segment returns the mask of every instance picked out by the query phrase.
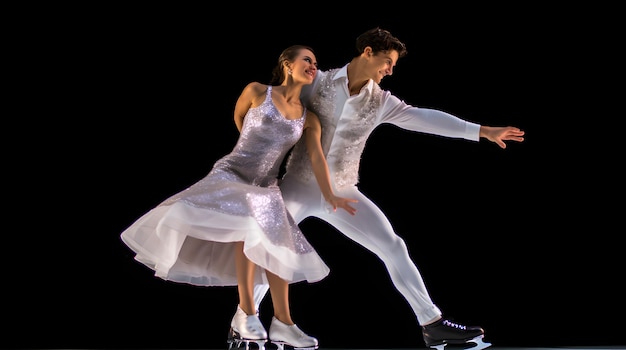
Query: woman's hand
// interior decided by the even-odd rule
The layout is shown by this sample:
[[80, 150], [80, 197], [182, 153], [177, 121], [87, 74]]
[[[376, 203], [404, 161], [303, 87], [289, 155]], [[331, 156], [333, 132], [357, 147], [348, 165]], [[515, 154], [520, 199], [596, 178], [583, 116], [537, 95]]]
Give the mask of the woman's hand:
[[355, 215], [355, 214], [357, 210], [349, 204], [352, 203], [356, 203], [359, 201], [355, 199], [346, 198], [337, 196], [333, 194], [326, 198], [326, 201], [330, 204], [334, 211], [338, 210], [336, 209], [338, 208], [342, 208], [347, 211], [350, 215]]

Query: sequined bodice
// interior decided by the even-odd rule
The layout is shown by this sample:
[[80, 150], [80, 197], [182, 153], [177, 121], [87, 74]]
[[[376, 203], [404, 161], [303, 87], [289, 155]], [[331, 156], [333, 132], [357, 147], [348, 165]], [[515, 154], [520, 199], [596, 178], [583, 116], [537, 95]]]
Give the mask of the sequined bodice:
[[276, 183], [282, 161], [289, 150], [301, 138], [305, 119], [306, 109], [301, 118], [293, 120], [285, 119], [272, 102], [271, 95], [271, 87], [269, 85], [265, 101], [258, 107], [250, 108], [244, 119], [241, 133], [238, 141], [232, 152], [216, 162], [212, 172], [223, 171], [230, 172], [233, 177], [238, 177], [241, 182], [265, 187]]
[[[302, 136], [306, 115], [306, 107], [300, 119], [291, 120], [284, 118], [273, 103], [271, 97], [271, 86], [269, 86], [265, 100], [261, 105], [249, 109], [244, 119], [242, 129], [238, 140], [233, 150], [228, 154], [217, 161], [208, 175], [189, 188], [176, 194], [164, 201], [162, 205], [170, 204], [181, 199], [191, 205], [205, 207], [219, 207], [228, 212], [244, 213], [247, 209], [240, 207], [235, 208], [231, 202], [220, 200], [227, 192], [234, 191], [231, 186], [233, 182], [262, 187], [277, 186], [280, 168], [287, 153]], [[223, 184], [224, 188], [216, 192], [217, 183]], [[215, 203], [228, 203], [223, 205]]]

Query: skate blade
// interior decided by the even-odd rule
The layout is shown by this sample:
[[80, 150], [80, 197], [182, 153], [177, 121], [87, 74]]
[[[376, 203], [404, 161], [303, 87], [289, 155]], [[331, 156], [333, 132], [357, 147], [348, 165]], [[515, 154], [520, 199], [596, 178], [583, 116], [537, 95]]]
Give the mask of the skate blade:
[[249, 350], [265, 350], [265, 345], [268, 339], [245, 339], [235, 336], [227, 340], [228, 346], [228, 350], [240, 349]]
[[484, 349], [489, 347], [493, 344], [486, 342], [484, 342], [483, 339], [484, 335], [482, 335], [477, 337], [472, 339], [473, 340], [468, 341], [468, 343], [475, 343], [476, 345], [472, 347], [467, 348], [467, 349], [478, 350]]
[[235, 342], [230, 344], [228, 349], [231, 350], [237, 349], [252, 350], [265, 350], [265, 345], [266, 341], [264, 340], [243, 340], [239, 341], [235, 341]]
[[277, 350], [315, 350], [319, 348], [319, 346], [314, 346], [296, 347], [284, 342], [278, 341], [272, 341], [270, 340], [271, 343], [277, 347]]
[[446, 343], [448, 344], [433, 345], [429, 347], [439, 350], [443, 350], [447, 348], [447, 350], [479, 350], [487, 348], [493, 344], [482, 341], [484, 336], [485, 335], [480, 335], [462, 344], [452, 344]]

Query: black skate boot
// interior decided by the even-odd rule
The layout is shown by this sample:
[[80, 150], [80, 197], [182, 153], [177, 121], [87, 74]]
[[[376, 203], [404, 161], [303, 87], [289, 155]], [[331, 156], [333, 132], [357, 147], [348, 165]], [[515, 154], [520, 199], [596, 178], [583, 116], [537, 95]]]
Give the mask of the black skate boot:
[[422, 327], [423, 338], [427, 346], [439, 350], [444, 350], [445, 346], [449, 344], [461, 345], [466, 344], [471, 345], [475, 342], [475, 346], [467, 348], [467, 350], [479, 350], [491, 346], [491, 344], [483, 342], [484, 331], [481, 327], [473, 326], [466, 326], [454, 323], [445, 319], [441, 319], [434, 323]]

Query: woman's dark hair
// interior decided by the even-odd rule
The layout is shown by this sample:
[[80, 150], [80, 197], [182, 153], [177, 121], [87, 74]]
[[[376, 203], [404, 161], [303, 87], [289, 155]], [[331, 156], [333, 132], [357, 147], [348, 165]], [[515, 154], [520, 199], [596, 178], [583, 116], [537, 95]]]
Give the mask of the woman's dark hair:
[[285, 62], [293, 62], [297, 57], [300, 53], [301, 50], [305, 49], [309, 50], [314, 53], [314, 51], [311, 47], [304, 45], [293, 45], [283, 50], [278, 59], [278, 63], [273, 70], [272, 74], [272, 78], [269, 85], [279, 85], [283, 82], [285, 78], [283, 66], [284, 66]]
[[374, 54], [375, 54], [381, 51], [387, 51], [394, 50], [398, 52], [399, 58], [403, 57], [407, 54], [407, 50], [405, 44], [391, 34], [389, 31], [376, 27], [365, 32], [357, 37], [356, 42], [356, 48], [359, 55], [364, 52], [364, 49], [368, 46], [372, 48]]

